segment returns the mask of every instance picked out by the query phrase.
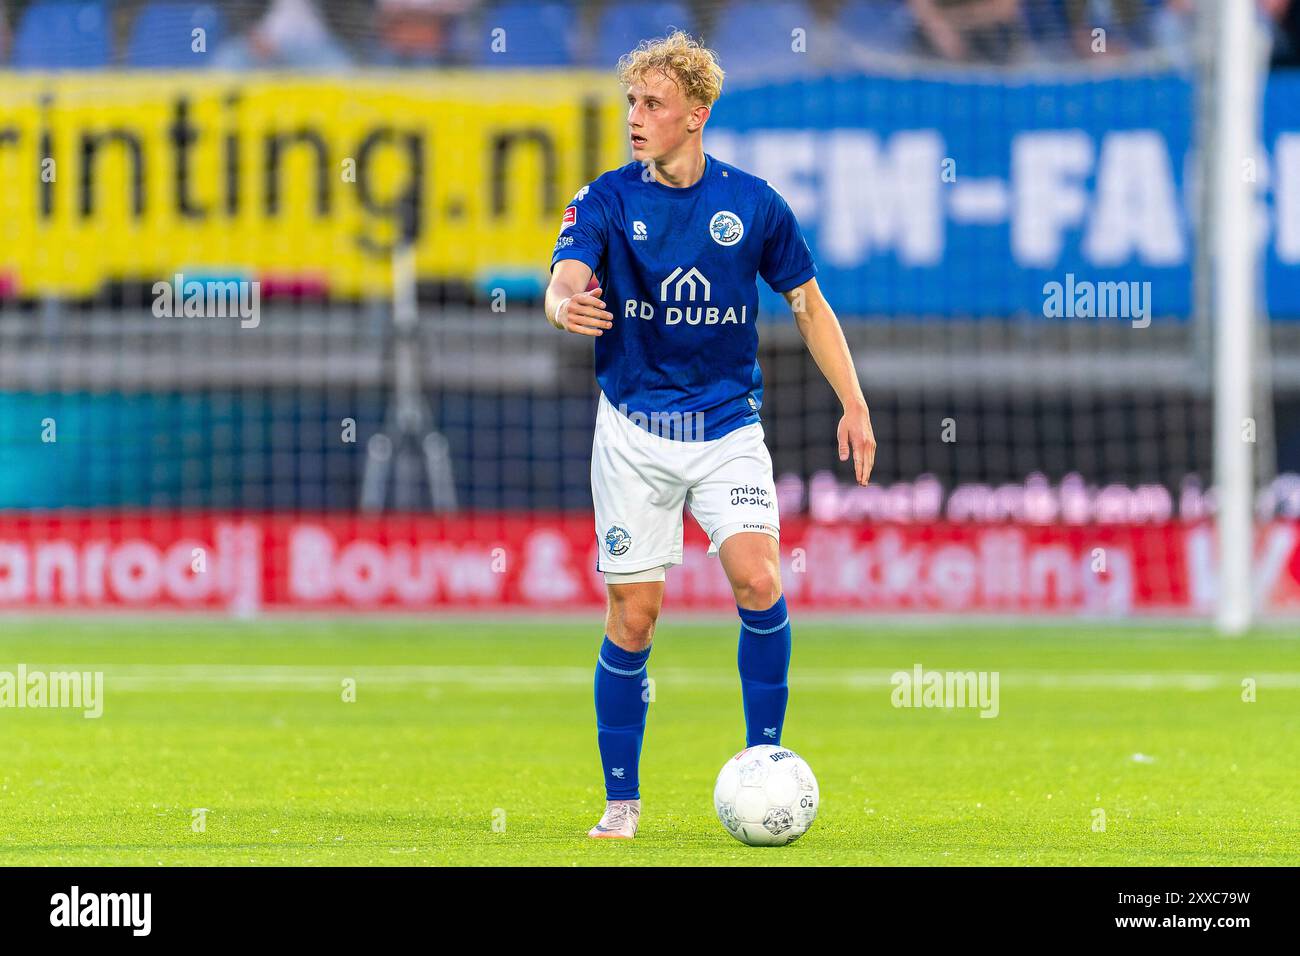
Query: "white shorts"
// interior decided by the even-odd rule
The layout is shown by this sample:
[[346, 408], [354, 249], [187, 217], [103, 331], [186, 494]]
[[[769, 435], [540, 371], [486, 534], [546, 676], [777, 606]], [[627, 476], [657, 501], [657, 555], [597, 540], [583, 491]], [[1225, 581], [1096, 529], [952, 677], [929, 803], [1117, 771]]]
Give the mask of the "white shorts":
[[694, 518], [710, 538], [709, 554], [715, 553], [728, 536], [740, 532], [761, 532], [779, 540], [779, 521], [772, 466], [761, 423], [756, 422], [709, 441], [678, 441], [645, 431], [613, 407], [601, 393], [592, 451], [591, 479], [599, 550], [598, 568], [612, 584], [664, 579], [663, 568], [683, 563], [683, 507], [688, 505]]

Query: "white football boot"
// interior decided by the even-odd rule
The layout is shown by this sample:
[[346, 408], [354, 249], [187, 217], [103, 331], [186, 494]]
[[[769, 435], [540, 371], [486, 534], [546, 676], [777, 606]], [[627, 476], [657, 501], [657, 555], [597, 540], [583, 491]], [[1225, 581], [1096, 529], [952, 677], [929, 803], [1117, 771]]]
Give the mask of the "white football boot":
[[598, 824], [589, 831], [588, 836], [594, 838], [607, 838], [630, 839], [635, 836], [638, 826], [641, 804], [640, 799], [607, 801], [606, 808]]

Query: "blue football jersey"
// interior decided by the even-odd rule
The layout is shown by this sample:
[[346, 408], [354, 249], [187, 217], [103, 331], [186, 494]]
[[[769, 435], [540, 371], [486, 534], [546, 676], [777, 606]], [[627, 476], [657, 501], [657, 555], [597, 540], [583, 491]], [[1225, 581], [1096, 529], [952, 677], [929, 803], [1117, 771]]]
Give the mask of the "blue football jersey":
[[574, 258], [592, 267], [614, 326], [593, 340], [597, 382], [612, 405], [643, 427], [657, 416], [694, 415], [703, 430], [692, 437], [709, 441], [758, 419], [764, 390], [757, 355], [758, 275], [777, 293], [789, 291], [817, 274], [811, 252], [786, 201], [767, 182], [707, 155], [702, 178], [686, 189], [661, 184], [637, 161], [606, 173], [579, 191], [565, 211], [551, 264]]

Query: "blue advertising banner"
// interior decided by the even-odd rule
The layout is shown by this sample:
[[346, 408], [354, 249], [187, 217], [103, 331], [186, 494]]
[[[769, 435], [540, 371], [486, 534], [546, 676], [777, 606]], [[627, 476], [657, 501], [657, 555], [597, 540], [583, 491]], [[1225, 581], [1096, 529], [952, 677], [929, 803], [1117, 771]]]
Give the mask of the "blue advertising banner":
[[[854, 76], [821, 78], [725, 92], [710, 121], [706, 149], [768, 180], [789, 200], [818, 259], [820, 283], [838, 312], [945, 318], [1018, 315], [1060, 318], [1186, 319], [1191, 309], [1195, 222], [1194, 87], [1187, 78], [1173, 75], [1023, 82]], [[1264, 95], [1265, 138], [1255, 156], [1243, 157], [1242, 175], [1259, 185], [1259, 237], [1268, 307], [1277, 319], [1300, 319], [1300, 74], [1273, 74]]]

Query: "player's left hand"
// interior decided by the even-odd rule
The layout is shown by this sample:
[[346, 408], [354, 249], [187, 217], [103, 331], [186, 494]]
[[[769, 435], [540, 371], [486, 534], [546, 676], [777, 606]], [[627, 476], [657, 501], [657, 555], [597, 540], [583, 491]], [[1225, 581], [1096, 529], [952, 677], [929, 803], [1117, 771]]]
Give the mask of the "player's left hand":
[[837, 429], [839, 461], [848, 461], [851, 452], [853, 458], [856, 480], [861, 485], [867, 485], [874, 463], [877, 445], [870, 420], [869, 410], [865, 404], [846, 407]]

